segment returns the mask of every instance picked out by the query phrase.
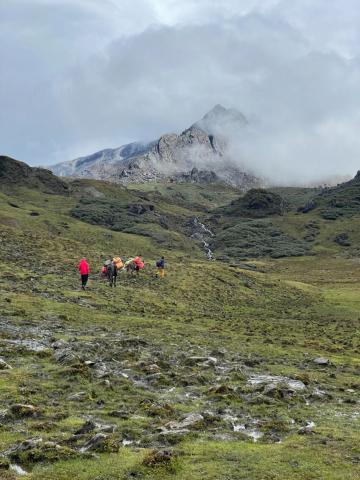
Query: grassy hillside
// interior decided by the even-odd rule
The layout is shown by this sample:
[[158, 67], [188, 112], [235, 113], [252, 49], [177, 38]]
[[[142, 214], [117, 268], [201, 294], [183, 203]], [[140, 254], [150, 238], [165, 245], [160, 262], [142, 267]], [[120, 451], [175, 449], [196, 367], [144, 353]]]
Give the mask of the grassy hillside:
[[226, 260], [235, 259], [257, 258], [267, 256], [275, 258], [310, 255], [314, 255], [323, 249], [346, 256], [357, 256], [360, 250], [360, 179], [358, 175], [351, 181], [332, 188], [321, 190], [315, 189], [281, 188], [270, 191], [262, 190], [251, 190], [243, 196], [234, 200], [228, 205], [222, 206], [214, 210], [215, 214], [207, 220], [212, 224], [216, 234], [210, 244], [218, 256]]
[[[357, 215], [332, 221], [323, 219], [315, 209], [304, 215], [291, 208], [283, 214], [245, 221], [268, 221], [290, 238], [303, 239], [314, 255], [276, 259], [264, 257], [241, 262], [206, 261], [200, 247], [189, 236], [186, 220], [194, 216], [211, 220], [220, 232], [224, 219], [213, 220], [217, 209], [237, 199], [236, 192], [210, 186], [207, 196], [205, 186], [152, 186], [141, 192], [139, 186], [129, 191], [103, 182], [83, 181], [71, 184], [71, 194], [62, 195], [25, 185], [2, 188], [0, 195], [0, 356], [0, 478], [106, 480], [138, 478], [149, 479], [239, 479], [352, 480], [360, 478], [359, 391], [360, 355], [359, 321], [360, 301], [360, 264], [353, 254], [359, 233]], [[128, 256], [142, 252], [147, 269], [134, 278], [121, 273], [117, 289], [110, 289], [98, 275], [104, 257], [113, 254]], [[156, 236], [128, 233], [108, 222], [112, 204], [123, 225], [126, 221], [137, 228], [146, 228], [168, 236], [163, 244]], [[81, 256], [88, 256], [92, 270], [88, 291], [80, 291], [76, 265]], [[154, 264], [160, 253], [168, 259], [167, 274], [163, 281], [156, 279]], [[332, 238], [352, 225], [351, 248], [338, 244]], [[105, 221], [82, 221], [79, 208], [87, 215], [105, 213]], [[128, 205], [153, 205], [156, 209], [133, 215]], [[157, 213], [175, 222], [167, 229], [160, 224]], [[315, 240], [307, 241], [302, 237], [315, 229]], [[235, 217], [233, 228], [246, 220]], [[186, 198], [175, 201], [174, 190]], [[18, 473], [20, 466], [28, 475]], [[316, 223], [319, 228], [305, 226]]]

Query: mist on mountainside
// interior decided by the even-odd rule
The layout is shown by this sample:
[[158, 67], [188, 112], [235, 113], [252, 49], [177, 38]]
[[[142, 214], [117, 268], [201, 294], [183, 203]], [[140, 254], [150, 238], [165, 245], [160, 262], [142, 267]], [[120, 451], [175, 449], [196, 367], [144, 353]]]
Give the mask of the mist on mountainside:
[[[123, 183], [155, 181], [190, 172], [194, 168], [214, 173], [227, 183], [247, 188], [249, 184], [244, 185], [241, 175], [245, 174], [257, 179], [255, 183], [270, 186], [301, 186], [332, 185], [351, 178], [358, 169], [355, 151], [359, 142], [352, 139], [351, 130], [346, 137], [338, 125], [330, 124], [321, 128], [310, 128], [306, 131], [291, 124], [285, 129], [279, 125], [271, 124], [250, 116], [249, 119], [240, 111], [217, 104], [199, 120], [180, 133], [164, 133], [161, 137], [148, 143], [139, 141], [113, 149], [109, 148], [68, 162], [63, 162], [52, 167], [53, 172], [58, 175], [91, 178], [100, 178]], [[344, 145], [343, 137], [348, 139]], [[340, 157], [347, 160], [341, 162]]]
[[[245, 133], [240, 137], [234, 136], [232, 131], [228, 136], [229, 157], [238, 162], [244, 169], [251, 170], [254, 174], [263, 178], [271, 185], [292, 186], [308, 186], [322, 184], [335, 184], [350, 178], [354, 175], [359, 167], [359, 163], [355, 152], [360, 146], [359, 141], [351, 139], [344, 145], [336, 131], [332, 136], [321, 129], [305, 132], [290, 128], [284, 132], [264, 126], [250, 124], [247, 128]], [[347, 163], [343, 162], [346, 157]]]
[[[244, 115], [233, 109], [228, 109], [227, 112], [237, 112], [231, 116], [226, 114], [226, 119], [222, 118], [221, 106], [217, 106], [212, 111], [196, 124], [203, 129], [205, 124], [207, 133], [213, 135], [221, 145], [225, 153], [221, 160], [222, 164], [243, 170], [263, 179], [264, 183], [269, 185], [290, 186], [308, 186], [328, 184], [332, 185], [347, 180], [353, 176], [359, 168], [359, 163], [356, 153], [360, 147], [360, 141], [357, 137], [355, 131], [347, 129], [346, 125], [339, 122], [328, 122], [315, 128], [305, 130], [289, 125], [285, 130], [276, 125], [269, 125], [256, 118], [247, 119]], [[200, 151], [196, 148], [191, 148], [191, 158], [198, 167], [211, 168], [207, 158], [205, 163]]]

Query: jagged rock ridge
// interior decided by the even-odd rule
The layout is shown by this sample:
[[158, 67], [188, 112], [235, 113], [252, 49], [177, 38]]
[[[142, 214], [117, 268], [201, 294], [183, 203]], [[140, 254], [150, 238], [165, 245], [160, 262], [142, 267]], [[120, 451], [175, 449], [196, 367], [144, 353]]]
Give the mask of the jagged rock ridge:
[[86, 157], [82, 157], [69, 162], [61, 163], [52, 167], [52, 171], [58, 175], [88, 178], [102, 179], [124, 184], [131, 183], [140, 183], [161, 180], [200, 182], [215, 182], [222, 181], [245, 190], [255, 186], [259, 186], [261, 182], [249, 172], [245, 172], [240, 168], [236, 166], [236, 159], [230, 158], [227, 149], [226, 131], [237, 132], [247, 126], [247, 119], [239, 112], [233, 109], [227, 109], [218, 104], [200, 120], [180, 134], [165, 134], [155, 141], [147, 143], [138, 142], [126, 145], [116, 149], [107, 149]]

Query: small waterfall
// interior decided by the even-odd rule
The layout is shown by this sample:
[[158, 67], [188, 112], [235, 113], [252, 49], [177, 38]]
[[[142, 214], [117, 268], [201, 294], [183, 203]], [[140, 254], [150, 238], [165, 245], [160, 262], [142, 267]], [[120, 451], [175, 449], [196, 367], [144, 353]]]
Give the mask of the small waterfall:
[[214, 255], [211, 249], [209, 244], [208, 239], [214, 237], [214, 233], [196, 217], [191, 220], [192, 236], [190, 237], [202, 243], [208, 260], [214, 260]]

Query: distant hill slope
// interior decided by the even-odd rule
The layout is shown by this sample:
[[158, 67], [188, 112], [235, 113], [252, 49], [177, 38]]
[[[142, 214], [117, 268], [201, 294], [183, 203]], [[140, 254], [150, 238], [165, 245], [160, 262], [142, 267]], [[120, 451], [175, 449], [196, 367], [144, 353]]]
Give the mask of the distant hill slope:
[[315, 196], [304, 206], [299, 209], [306, 214], [310, 211], [315, 210], [319, 212], [324, 219], [333, 220], [343, 216], [352, 216], [350, 215], [360, 214], [360, 170], [352, 180], [340, 184], [334, 187], [323, 189], [319, 194]]
[[213, 230], [214, 235], [208, 239], [210, 247], [216, 254], [216, 256], [227, 260], [264, 257], [268, 256], [275, 258], [315, 254], [320, 250], [338, 251], [339, 245], [344, 255], [352, 257], [360, 254], [360, 172], [353, 179], [331, 188], [317, 189], [284, 188], [270, 190], [252, 189], [243, 196], [234, 200], [228, 205], [215, 209], [213, 216], [206, 219]]
[[[51, 204], [57, 218], [56, 208], [62, 209], [62, 220], [51, 227], [51, 232], [62, 232], [67, 219], [77, 228], [81, 239], [81, 225], [91, 225], [105, 230], [106, 236], [115, 234], [128, 235], [126, 242], [145, 242], [149, 249], [164, 251], [182, 257], [190, 255], [194, 258], [213, 258], [231, 262], [241, 260], [268, 257], [276, 258], [317, 254], [320, 250], [352, 257], [360, 253], [360, 174], [352, 180], [330, 189], [312, 189], [286, 188], [269, 190], [251, 189], [244, 195], [239, 194], [239, 190], [223, 183], [190, 182], [178, 183], [163, 182], [126, 185], [90, 179], [60, 179], [47, 170], [32, 168], [8, 157], [0, 157], [0, 195], [11, 209], [27, 218], [36, 216], [41, 223], [48, 214], [47, 210]], [[3, 213], [0, 216], [0, 223], [11, 226], [16, 218]]]
[[6, 156], [0, 156], [0, 185], [4, 186], [21, 185], [39, 189], [48, 193], [61, 194], [67, 194], [69, 190], [69, 186], [68, 183], [54, 175], [51, 171], [40, 168], [33, 168], [24, 163]]
[[[178, 183], [187, 182], [197, 183], [198, 181], [211, 183], [221, 181], [244, 190], [260, 185], [260, 181], [251, 174], [236, 166], [236, 159], [231, 158], [227, 151], [226, 131], [240, 132], [247, 126], [247, 120], [241, 113], [233, 109], [228, 109], [217, 105], [200, 120], [178, 135], [174, 133], [162, 135], [158, 140], [147, 143], [136, 142], [113, 149], [108, 149], [100, 151], [91, 155], [55, 165], [51, 168], [54, 173], [60, 176], [70, 176], [84, 178], [102, 179], [124, 184], [133, 183], [140, 183], [163, 180], [170, 180]], [[198, 172], [195, 176], [190, 174], [194, 169]]]

